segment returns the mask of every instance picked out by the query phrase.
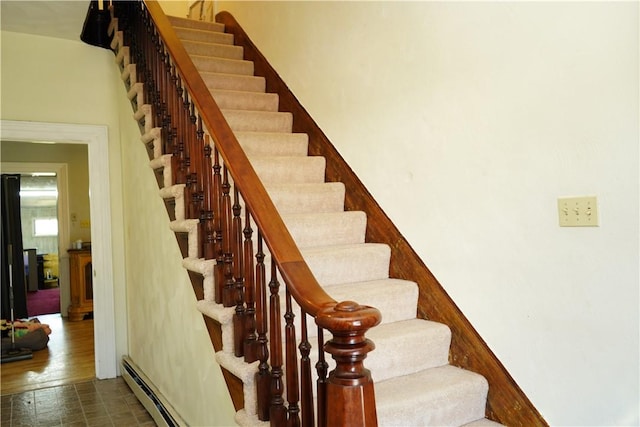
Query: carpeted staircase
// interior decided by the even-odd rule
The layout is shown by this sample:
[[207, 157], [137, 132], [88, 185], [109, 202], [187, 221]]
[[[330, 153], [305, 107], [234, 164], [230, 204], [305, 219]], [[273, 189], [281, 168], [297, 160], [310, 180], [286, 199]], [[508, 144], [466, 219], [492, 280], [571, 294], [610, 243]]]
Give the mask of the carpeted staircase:
[[[446, 325], [416, 318], [418, 291], [416, 283], [389, 277], [390, 248], [384, 244], [365, 243], [366, 215], [362, 212], [344, 211], [345, 188], [341, 183], [325, 182], [325, 158], [307, 156], [308, 135], [292, 133], [292, 114], [278, 111], [278, 95], [266, 93], [264, 78], [253, 76], [253, 62], [243, 60], [243, 48], [233, 45], [233, 35], [225, 34], [223, 25], [170, 17], [174, 28], [254, 167], [318, 281], [336, 301], [350, 300], [378, 308], [382, 314], [382, 324], [370, 330], [366, 336], [377, 345], [364, 362], [374, 378], [378, 420], [380, 426], [496, 426], [500, 424], [484, 419], [488, 384], [482, 376], [448, 364], [451, 333]], [[176, 200], [175, 219], [170, 226], [174, 232], [189, 232], [189, 256], [183, 260], [184, 268], [204, 276], [204, 299], [198, 302], [198, 310], [222, 324], [223, 350], [215, 354], [218, 363], [243, 381], [245, 408], [237, 413], [236, 420], [240, 425], [267, 425], [256, 417], [256, 391], [254, 380], [258, 362], [248, 364], [233, 354], [233, 307], [225, 308], [214, 302], [213, 268], [215, 261], [198, 258], [196, 220], [185, 219], [182, 202], [184, 185], [172, 185], [170, 156], [162, 153], [159, 129], [151, 128], [147, 119], [142, 142], [154, 144], [154, 157], [150, 165], [155, 169], [162, 169], [164, 186], [159, 192], [163, 198]], [[142, 85], [131, 80], [130, 99], [137, 97], [139, 108], [134, 117], [141, 122], [152, 110], [145, 105]], [[116, 39], [117, 60], [127, 65], [126, 51]], [[315, 335], [315, 328], [309, 328], [310, 335]]]

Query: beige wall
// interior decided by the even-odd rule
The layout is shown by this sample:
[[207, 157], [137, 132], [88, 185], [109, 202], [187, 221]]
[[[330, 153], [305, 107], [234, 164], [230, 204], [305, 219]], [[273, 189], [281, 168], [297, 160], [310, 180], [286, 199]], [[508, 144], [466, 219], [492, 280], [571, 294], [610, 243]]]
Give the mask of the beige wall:
[[[148, 164], [136, 125], [131, 118], [132, 112], [114, 62], [113, 53], [78, 42], [2, 31], [2, 88], [1, 119], [63, 123], [107, 125], [109, 140], [109, 176], [111, 192], [111, 214], [116, 335], [118, 357], [128, 353], [151, 380], [166, 396], [180, 414], [192, 425], [228, 425], [232, 422], [233, 408], [219, 368], [215, 362], [212, 348], [202, 317], [195, 307], [195, 298], [186, 273], [181, 266], [181, 259], [173, 233], [167, 228], [167, 217]], [[149, 205], [158, 209], [147, 213]]]
[[[231, 11], [377, 199], [551, 425], [637, 425], [639, 392], [638, 243], [638, 2], [288, 2], [222, 1], [216, 9]], [[597, 228], [559, 228], [556, 206], [558, 196], [598, 195], [602, 224]]]
[[189, 6], [192, 1], [182, 0], [159, 0], [158, 2], [162, 8], [164, 12], [168, 15], [186, 18], [189, 12]]
[[68, 163], [69, 212], [76, 215], [77, 221], [68, 221], [71, 225], [69, 232], [69, 242], [63, 242], [63, 247], [71, 247], [71, 242], [80, 239], [86, 242], [91, 241], [91, 232], [90, 227], [82, 227], [82, 221], [90, 221], [89, 196], [89, 182], [87, 146], [73, 144], [44, 144], [7, 141], [0, 141], [0, 159], [4, 162], [39, 163]]
[[125, 223], [127, 234], [126, 259], [131, 260], [127, 267], [127, 290], [130, 350], [131, 357], [185, 419], [189, 426], [223, 426], [234, 425], [233, 418], [235, 412], [219, 366], [215, 361], [215, 353], [201, 314], [195, 307], [196, 300], [188, 274], [182, 266], [182, 257], [174, 234], [169, 228], [169, 220], [163, 200], [159, 197], [158, 188], [145, 148], [141, 142], [139, 128], [131, 116], [132, 110], [122, 85], [120, 93], [120, 107], [122, 122], [120, 131], [123, 147], [123, 180], [128, 184], [124, 187]]
[[[124, 277], [125, 263], [122, 255], [124, 245], [123, 236], [120, 159], [120, 142], [117, 136], [118, 119], [113, 86], [113, 54], [106, 50], [92, 47], [80, 42], [3, 31], [1, 35], [2, 83], [1, 110], [2, 119], [8, 120], [74, 124], [106, 125], [108, 129], [109, 159], [110, 170], [108, 178], [111, 184], [110, 200], [111, 204], [114, 294], [117, 315], [116, 336], [116, 351], [119, 356], [127, 352], [127, 342], [124, 313]], [[68, 261], [62, 253], [61, 265]]]

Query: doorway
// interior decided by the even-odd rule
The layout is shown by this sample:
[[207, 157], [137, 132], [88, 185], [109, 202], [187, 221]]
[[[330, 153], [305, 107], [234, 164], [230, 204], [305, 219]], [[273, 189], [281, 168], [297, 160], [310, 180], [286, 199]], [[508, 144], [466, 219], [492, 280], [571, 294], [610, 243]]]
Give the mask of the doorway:
[[[90, 201], [93, 269], [94, 301], [95, 372], [98, 379], [115, 377], [118, 373], [116, 342], [111, 225], [111, 204], [110, 200], [108, 139], [106, 126], [14, 121], [2, 120], [2, 138], [10, 141], [88, 144]], [[59, 199], [60, 209], [64, 211], [59, 218], [69, 218], [68, 202]], [[62, 241], [69, 242], [69, 236], [59, 236]]]
[[57, 177], [55, 172], [46, 172], [36, 169], [29, 173], [23, 173], [20, 177], [20, 188], [19, 193], [25, 284], [27, 292], [27, 312], [29, 318], [50, 314], [61, 313], [66, 316], [66, 309], [61, 305], [60, 292], [60, 259], [59, 248], [65, 244], [58, 241], [58, 192]]

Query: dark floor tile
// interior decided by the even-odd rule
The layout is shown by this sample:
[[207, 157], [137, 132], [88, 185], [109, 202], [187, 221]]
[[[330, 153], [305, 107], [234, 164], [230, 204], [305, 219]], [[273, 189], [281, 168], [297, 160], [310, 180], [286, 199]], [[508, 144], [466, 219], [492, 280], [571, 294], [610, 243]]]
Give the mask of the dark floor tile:
[[110, 419], [108, 415], [92, 418], [87, 418], [87, 426], [94, 427], [104, 427], [109, 426], [109, 427], [113, 426], [113, 424]]
[[105, 416], [108, 416], [108, 413], [106, 407], [100, 403], [101, 404], [83, 405], [83, 411], [86, 418], [93, 418]]
[[0, 408], [2, 423], [1, 427], [16, 427], [20, 426], [47, 427], [77, 427], [128, 426], [137, 427], [141, 425], [151, 427], [156, 425], [152, 418], [139, 402], [122, 378], [106, 380], [97, 380], [69, 386], [52, 387], [13, 395], [3, 396]]
[[123, 425], [137, 425], [138, 422], [136, 417], [130, 411], [125, 413], [117, 414], [110, 414], [110, 417], [114, 425], [120, 426]]
[[65, 425], [72, 423], [80, 422], [85, 423], [86, 419], [84, 414], [81, 410], [80, 412], [63, 412], [60, 414], [61, 420]]

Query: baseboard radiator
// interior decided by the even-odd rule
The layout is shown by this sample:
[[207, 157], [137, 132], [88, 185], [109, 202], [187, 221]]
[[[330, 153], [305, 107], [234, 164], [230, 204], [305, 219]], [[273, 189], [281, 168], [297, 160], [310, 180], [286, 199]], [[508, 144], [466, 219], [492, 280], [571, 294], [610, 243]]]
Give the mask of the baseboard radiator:
[[186, 426], [187, 424], [178, 414], [176, 410], [172, 407], [166, 399], [144, 374], [142, 371], [129, 357], [125, 356], [122, 360], [122, 377], [129, 386], [138, 399], [154, 420], [158, 426], [167, 426], [169, 427]]

